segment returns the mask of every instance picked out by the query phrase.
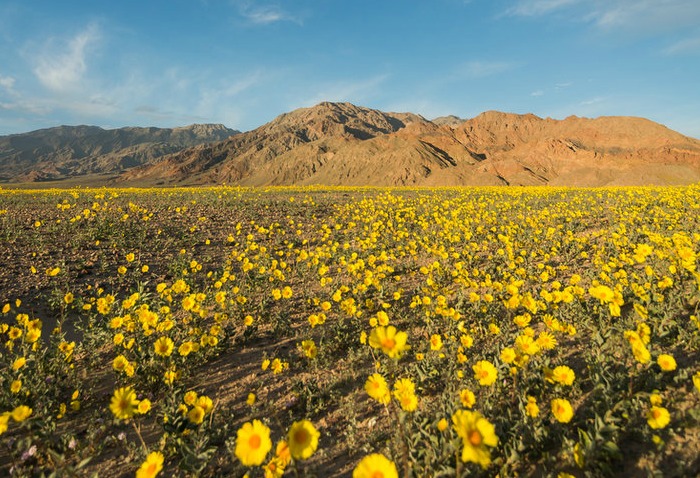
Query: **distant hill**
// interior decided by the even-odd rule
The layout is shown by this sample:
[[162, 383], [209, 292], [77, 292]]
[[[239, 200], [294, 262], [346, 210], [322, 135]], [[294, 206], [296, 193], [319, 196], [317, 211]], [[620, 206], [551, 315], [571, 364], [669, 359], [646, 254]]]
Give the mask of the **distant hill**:
[[666, 184], [686, 184], [700, 181], [700, 141], [682, 135], [649, 120], [631, 117], [604, 117], [593, 119], [570, 117], [564, 120], [543, 119], [531, 114], [521, 115], [491, 111], [468, 120], [451, 117], [433, 122], [411, 113], [388, 113], [343, 103], [325, 103], [309, 108], [302, 108], [283, 115], [255, 130], [237, 135], [218, 143], [190, 148], [168, 156], [158, 163], [129, 170], [118, 180], [170, 184], [195, 184], [284, 185], [299, 184], [400, 186], [475, 185], [559, 185], [582, 186]]
[[0, 174], [6, 180], [25, 181], [86, 176], [92, 183], [122, 185], [198, 185], [223, 184], [253, 186], [273, 185], [426, 186], [493, 185], [556, 185], [577, 186], [686, 184], [700, 182], [700, 141], [682, 135], [647, 119], [631, 117], [544, 119], [531, 114], [526, 115], [489, 111], [467, 120], [452, 115], [430, 121], [417, 114], [383, 112], [346, 103], [325, 102], [309, 108], [301, 108], [282, 115], [252, 131], [238, 134], [221, 126], [201, 125], [162, 131], [154, 128], [128, 128], [107, 131], [92, 127], [58, 128], [0, 138]]
[[238, 132], [220, 125], [208, 124], [196, 124], [178, 128], [142, 128], [130, 127], [106, 130], [95, 126], [62, 126], [7, 136], [0, 136], [0, 181], [36, 181], [57, 180], [94, 173], [115, 175], [132, 167], [154, 163], [163, 156], [196, 145], [222, 140]]

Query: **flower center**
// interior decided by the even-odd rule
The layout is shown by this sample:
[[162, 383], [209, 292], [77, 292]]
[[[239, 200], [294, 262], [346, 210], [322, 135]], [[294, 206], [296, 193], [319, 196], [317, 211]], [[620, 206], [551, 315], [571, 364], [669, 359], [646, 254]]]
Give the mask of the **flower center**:
[[479, 431], [477, 430], [472, 430], [469, 434], [468, 438], [470, 443], [474, 446], [479, 446], [482, 442], [482, 437]]
[[384, 473], [381, 471], [374, 471], [371, 476], [371, 478], [384, 478]]
[[307, 442], [309, 438], [309, 436], [308, 432], [304, 429], [298, 429], [294, 434], [294, 440], [298, 443], [303, 444]]
[[393, 349], [395, 347], [396, 343], [394, 339], [390, 338], [387, 338], [382, 341], [382, 347], [389, 349]]
[[260, 447], [261, 443], [261, 437], [257, 434], [253, 435], [249, 438], [249, 444], [250, 448], [254, 449], [258, 449]]

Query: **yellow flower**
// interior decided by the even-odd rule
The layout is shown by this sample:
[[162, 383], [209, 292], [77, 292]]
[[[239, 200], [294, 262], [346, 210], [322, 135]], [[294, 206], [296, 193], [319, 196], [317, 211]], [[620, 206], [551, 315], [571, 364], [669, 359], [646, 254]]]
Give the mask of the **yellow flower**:
[[202, 395], [197, 400], [196, 405], [202, 408], [205, 412], [206, 413], [210, 413], [214, 407], [212, 399], [208, 396]]
[[139, 414], [144, 414], [151, 410], [151, 405], [152, 405], [150, 400], [149, 399], [145, 399], [140, 401], [137, 407], [137, 410]]
[[406, 332], [398, 332], [394, 326], [382, 327], [384, 326], [378, 326], [371, 331], [369, 342], [371, 347], [375, 349], [380, 349], [391, 358], [399, 358], [403, 352], [409, 348], [406, 343], [407, 340], [407, 336]]
[[538, 406], [535, 398], [531, 396], [527, 397], [528, 402], [525, 408], [526, 408], [526, 413], [532, 418], [536, 418], [539, 414], [539, 408]]
[[127, 262], [133, 262], [135, 258], [135, 254], [133, 253], [128, 253], [125, 258]]
[[178, 354], [181, 356], [185, 357], [189, 355], [194, 349], [194, 342], [190, 341], [186, 341], [181, 344], [178, 348]]
[[501, 352], [500, 357], [503, 362], [508, 364], [512, 363], [515, 359], [516, 357], [516, 353], [514, 349], [509, 347], [505, 347]]
[[22, 384], [21, 380], [14, 380], [11, 384], [11, 385], [10, 389], [11, 393], [15, 394], [19, 392], [21, 390]]
[[567, 366], [557, 366], [552, 370], [551, 375], [551, 380], [564, 385], [572, 385], [575, 378], [575, 374], [573, 370]]
[[398, 478], [398, 472], [394, 462], [390, 460], [381, 454], [372, 454], [363, 458], [358, 464], [353, 471], [352, 478]]
[[669, 424], [670, 420], [670, 415], [667, 409], [663, 407], [657, 406], [652, 406], [647, 413], [647, 422], [652, 429], [660, 429], [664, 428]]
[[282, 291], [281, 294], [282, 298], [288, 299], [292, 297], [293, 296], [293, 292], [290, 286], [285, 286]]
[[391, 395], [386, 381], [383, 376], [377, 373], [374, 373], [368, 377], [364, 387], [370, 397], [385, 405], [391, 401]]
[[649, 351], [646, 347], [642, 342], [636, 342], [632, 344], [632, 351], [635, 358], [639, 363], [646, 364], [651, 360], [651, 356]]
[[171, 355], [174, 348], [174, 342], [168, 337], [163, 336], [156, 340], [154, 344], [154, 349], [156, 354], [160, 356], [164, 356], [166, 357]]
[[177, 376], [177, 372], [173, 370], [169, 370], [164, 373], [164, 382], [169, 385], [170, 385], [178, 378]]
[[657, 359], [657, 363], [660, 367], [662, 371], [666, 371], [666, 372], [675, 370], [677, 366], [676, 362], [673, 356], [668, 354], [660, 354]]
[[132, 417], [136, 411], [139, 402], [136, 398], [136, 395], [134, 391], [131, 387], [123, 387], [116, 390], [115, 391], [110, 404], [110, 409], [116, 418], [121, 419], [128, 419]]
[[304, 340], [301, 344], [302, 351], [307, 358], [312, 358], [312, 359], [316, 357], [318, 352], [317, 346], [313, 340]]
[[10, 327], [8, 335], [11, 340], [15, 340], [19, 339], [22, 335], [22, 330], [16, 327], [12, 326], [13, 327]]
[[27, 419], [31, 415], [33, 410], [29, 406], [21, 405], [15, 408], [14, 408], [11, 414], [12, 419], [16, 422], [21, 422]]
[[5, 412], [5, 413], [0, 414], [0, 435], [1, 435], [7, 431], [10, 417], [10, 413], [9, 412]]
[[484, 386], [488, 386], [492, 385], [496, 381], [498, 377], [498, 373], [496, 367], [488, 361], [483, 360], [478, 362], [472, 367], [474, 372], [475, 379], [478, 380], [480, 385]]
[[129, 365], [129, 361], [128, 360], [125, 356], [120, 354], [113, 360], [113, 364], [112, 365], [114, 370], [117, 371], [121, 372], [125, 370], [125, 368]]
[[431, 350], [438, 351], [442, 349], [443, 345], [442, 339], [440, 335], [438, 334], [433, 334], [430, 338], [430, 346]]
[[536, 340], [536, 344], [542, 349], [550, 350], [555, 348], [557, 345], [557, 341], [555, 337], [551, 333], [546, 331], [541, 332]]
[[524, 354], [529, 355], [533, 355], [539, 352], [540, 348], [536, 341], [531, 337], [527, 335], [520, 335], [516, 338], [515, 343], [516, 347]]
[[24, 366], [26, 362], [26, 358], [22, 357], [19, 357], [13, 361], [12, 368], [15, 372]]
[[438, 421], [437, 426], [437, 427], [440, 432], [444, 432], [448, 427], [449, 425], [448, 421], [444, 418], [442, 418]]
[[[278, 457], [274, 457], [276, 458], [271, 459], [267, 464], [263, 466], [264, 478], [281, 478], [284, 474], [285, 470], [285, 466]], [[247, 474], [243, 476], [248, 476]]]
[[418, 398], [412, 390], [394, 390], [394, 396], [403, 410], [407, 412], [412, 412], [416, 410], [418, 405]]
[[474, 412], [463, 410], [459, 410], [452, 416], [453, 426], [457, 434], [462, 440], [463, 446], [461, 458], [463, 462], [473, 462], [478, 464], [483, 468], [487, 468], [491, 461], [489, 449], [498, 445], [498, 438], [495, 432], [494, 426], [478, 412]]
[[554, 416], [557, 421], [563, 423], [567, 423], [573, 418], [574, 412], [572, 407], [569, 401], [565, 399], [553, 399], [551, 402], [551, 409]]
[[146, 459], [139, 468], [136, 473], [136, 478], [154, 478], [161, 471], [163, 467], [164, 457], [161, 452], [150, 452]]
[[271, 369], [273, 372], [273, 374], [279, 374], [283, 372], [288, 366], [288, 363], [280, 360], [281, 359], [276, 358], [272, 361], [271, 365]]
[[30, 328], [27, 332], [25, 336], [25, 341], [28, 343], [34, 343], [38, 340], [41, 335], [41, 329], [39, 328]]
[[303, 460], [307, 459], [316, 451], [320, 434], [309, 420], [304, 419], [296, 422], [290, 427], [287, 437], [287, 441], [291, 455], [296, 460]]
[[186, 392], [183, 398], [184, 403], [190, 406], [194, 406], [198, 397], [197, 393], [195, 391], [189, 390], [191, 391]]
[[74, 300], [74, 295], [70, 292], [69, 292], [65, 294], [64, 298], [64, 302], [67, 304], [71, 304]]
[[471, 390], [467, 389], [460, 390], [460, 400], [463, 406], [467, 408], [471, 409], [475, 403], [475, 395]]
[[236, 444], [234, 453], [244, 466], [258, 466], [262, 464], [266, 457], [272, 446], [270, 438], [270, 429], [257, 419], [250, 422], [246, 422], [237, 432]]
[[202, 423], [204, 419], [205, 413], [203, 408], [199, 406], [194, 406], [187, 414], [188, 419], [192, 424], [198, 425]]
[[247, 399], [246, 398], [246, 403], [248, 406], [252, 406], [255, 403], [256, 399], [256, 395], [253, 393], [249, 393]]
[[693, 375], [693, 382], [695, 387], [698, 392], [700, 392], [700, 370]]

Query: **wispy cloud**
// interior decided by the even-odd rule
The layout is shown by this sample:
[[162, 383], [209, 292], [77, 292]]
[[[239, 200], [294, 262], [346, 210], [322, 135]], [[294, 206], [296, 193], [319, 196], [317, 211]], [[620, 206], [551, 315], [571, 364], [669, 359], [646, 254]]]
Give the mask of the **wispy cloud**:
[[311, 106], [323, 101], [330, 101], [337, 102], [346, 101], [350, 102], [361, 103], [366, 101], [377, 92], [381, 85], [387, 81], [389, 75], [385, 73], [376, 75], [368, 78], [353, 80], [341, 80], [320, 85], [308, 85], [314, 87], [315, 93], [298, 104], [294, 104], [293, 107]]
[[700, 52], [700, 37], [696, 37], [694, 38], [690, 38], [679, 41], [669, 46], [663, 50], [663, 53], [670, 55], [690, 53], [696, 53]]
[[301, 23], [301, 19], [293, 15], [276, 4], [259, 4], [255, 2], [247, 1], [238, 1], [237, 4], [240, 15], [253, 25], [266, 25], [282, 21], [288, 21], [296, 23]]
[[62, 92], [74, 90], [79, 87], [87, 68], [87, 57], [89, 49], [101, 38], [99, 29], [96, 24], [91, 24], [84, 30], [57, 48], [52, 42], [37, 56], [34, 72], [38, 80], [47, 88], [56, 92]]
[[589, 2], [594, 5], [590, 15], [597, 26], [606, 29], [648, 29], [652, 32], [662, 30], [672, 30], [683, 26], [696, 25], [700, 20], [700, 3], [695, 0], [614, 0], [607, 2], [597, 0]]
[[506, 15], [523, 16], [537, 16], [547, 14], [559, 9], [576, 4], [581, 2], [581, 0], [522, 0], [506, 10]]
[[0, 75], [0, 86], [4, 89], [9, 92], [13, 90], [13, 87], [15, 83], [15, 78], [7, 76]]
[[601, 103], [607, 99], [604, 97], [595, 97], [580, 102], [581, 107], [582, 106], [588, 106], [596, 104]]
[[542, 90], [536, 90], [531, 93], [530, 96], [535, 97], [543, 96], [544, 95], [544, 91]]
[[460, 69], [459, 74], [470, 78], [481, 78], [499, 74], [517, 67], [514, 63], [499, 61], [471, 61], [464, 64]]
[[652, 34], [661, 31], [672, 31], [681, 27], [694, 26], [700, 23], [700, 3], [696, 0], [515, 0], [512, 5], [505, 10], [504, 15], [509, 16], [538, 17], [558, 13], [572, 13], [571, 18], [580, 19], [597, 27], [602, 30], [615, 31], [633, 31], [643, 34]]

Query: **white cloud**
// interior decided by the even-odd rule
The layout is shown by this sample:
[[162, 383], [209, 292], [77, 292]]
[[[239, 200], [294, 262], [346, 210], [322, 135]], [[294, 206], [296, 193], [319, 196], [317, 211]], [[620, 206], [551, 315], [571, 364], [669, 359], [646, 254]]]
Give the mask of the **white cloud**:
[[649, 35], [662, 31], [674, 31], [681, 27], [696, 26], [700, 21], [700, 3], [696, 0], [515, 0], [512, 6], [505, 10], [505, 15], [512, 16], [538, 17], [560, 12], [571, 13], [572, 18], [579, 19], [592, 24], [603, 30], [615, 32], [620, 30], [633, 31], [639, 34]]
[[588, 106], [596, 104], [603, 102], [607, 98], [601, 97], [595, 97], [590, 99], [580, 102], [581, 107], [582, 106]]
[[690, 38], [676, 42], [663, 50], [664, 53], [670, 55], [689, 53], [693, 53], [700, 52], [700, 36], [695, 38]]
[[277, 5], [272, 4], [266, 5], [257, 5], [250, 1], [239, 1], [238, 4], [239, 13], [249, 22], [255, 25], [265, 25], [283, 21], [289, 21], [297, 23], [301, 23], [300, 19], [294, 16]]
[[100, 39], [100, 33], [98, 28], [95, 24], [91, 24], [84, 30], [69, 40], [67, 44], [57, 50], [54, 46], [50, 46], [37, 57], [34, 72], [38, 80], [49, 89], [56, 92], [64, 92], [74, 90], [79, 87], [87, 68], [87, 58], [88, 50]]
[[535, 97], [543, 96], [544, 95], [544, 91], [542, 90], [536, 90], [531, 93], [530, 96]]
[[506, 11], [506, 15], [527, 16], [537, 16], [547, 14], [559, 9], [578, 3], [582, 0], [522, 0], [517, 2], [517, 4], [513, 6]]
[[494, 75], [513, 69], [515, 65], [507, 62], [493, 61], [472, 61], [463, 65], [460, 72], [462, 76], [465, 76], [471, 78], [481, 78]]
[[0, 75], [0, 87], [1, 87], [11, 92], [15, 83], [15, 79], [12, 77]]
[[[385, 81], [389, 78], [389, 74], [380, 74], [369, 78], [351, 81], [338, 81], [324, 86], [313, 88], [317, 91], [314, 95], [301, 102], [301, 106], [311, 106], [323, 101], [340, 102], [344, 101], [361, 103], [369, 99]], [[313, 87], [315, 85], [308, 85]]]
[[599, 27], [606, 29], [615, 29], [620, 28], [640, 30], [645, 29], [652, 31], [675, 29], [683, 26], [696, 25], [700, 20], [700, 3], [695, 0], [617, 0], [606, 2], [598, 0], [593, 2], [596, 8], [591, 12], [591, 16]]

